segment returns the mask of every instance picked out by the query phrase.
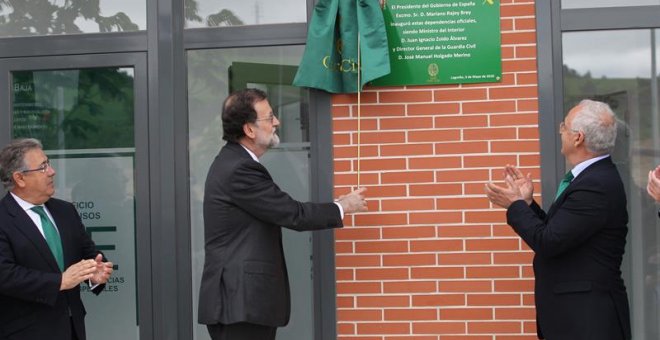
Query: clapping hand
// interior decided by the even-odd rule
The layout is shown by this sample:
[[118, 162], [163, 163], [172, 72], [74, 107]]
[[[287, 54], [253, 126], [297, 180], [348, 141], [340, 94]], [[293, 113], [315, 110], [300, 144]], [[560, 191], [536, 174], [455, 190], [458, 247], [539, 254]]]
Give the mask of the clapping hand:
[[654, 169], [649, 172], [648, 177], [647, 192], [656, 202], [660, 203], [660, 165]]
[[77, 286], [82, 282], [90, 279], [93, 277], [96, 270], [96, 264], [95, 260], [89, 259], [86, 260], [82, 260], [68, 267], [62, 274], [60, 290], [67, 290], [73, 288]]
[[113, 266], [112, 262], [103, 262], [103, 257], [101, 254], [97, 254], [96, 258], [94, 259], [95, 263], [95, 271], [91, 279], [92, 284], [104, 284], [107, 282], [113, 271]]
[[517, 167], [508, 164], [505, 168], [505, 177], [507, 176], [511, 177], [516, 185], [519, 189], [522, 196], [528, 205], [532, 203], [533, 199], [533, 189], [534, 191], [533, 183], [531, 177], [531, 173], [529, 173], [525, 176]]
[[504, 170], [504, 174], [505, 186], [496, 185], [492, 182], [487, 183], [485, 186], [486, 195], [492, 203], [506, 209], [514, 202], [518, 200], [524, 200], [528, 205], [532, 203], [533, 197], [533, 184], [531, 178], [531, 174], [523, 175], [519, 169], [511, 165], [507, 165]]

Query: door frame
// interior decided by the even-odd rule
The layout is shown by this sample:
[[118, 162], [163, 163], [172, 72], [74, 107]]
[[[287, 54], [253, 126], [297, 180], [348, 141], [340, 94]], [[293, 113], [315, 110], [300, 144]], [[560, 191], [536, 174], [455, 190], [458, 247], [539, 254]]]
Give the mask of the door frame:
[[[148, 101], [147, 54], [143, 52], [96, 54], [10, 58], [0, 58], [0, 117], [0, 145], [6, 145], [12, 140], [12, 107], [11, 72], [16, 71], [27, 71], [73, 69], [99, 68], [106, 67], [131, 67], [134, 71], [134, 108], [135, 152], [135, 225], [137, 296], [136, 294], [137, 316], [140, 339], [153, 339], [152, 298], [151, 231], [149, 184], [149, 156]], [[98, 315], [98, 317], [107, 317], [111, 312]]]

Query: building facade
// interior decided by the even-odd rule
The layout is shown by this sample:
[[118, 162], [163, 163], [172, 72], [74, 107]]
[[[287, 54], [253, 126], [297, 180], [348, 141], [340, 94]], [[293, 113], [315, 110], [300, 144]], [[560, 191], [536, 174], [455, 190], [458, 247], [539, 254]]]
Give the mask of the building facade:
[[117, 265], [112, 281], [99, 297], [84, 293], [90, 339], [209, 339], [205, 329], [196, 323], [197, 296], [203, 261], [203, 223], [201, 213], [204, 180], [211, 161], [222, 145], [219, 112], [222, 100], [234, 89], [256, 86], [266, 91], [281, 121], [281, 146], [268, 152], [262, 160], [278, 183], [299, 200], [328, 200], [359, 185], [366, 187], [370, 211], [347, 217], [345, 229], [310, 233], [285, 232], [285, 247], [293, 293], [291, 324], [278, 332], [278, 339], [447, 340], [535, 339], [532, 252], [506, 224], [503, 210], [490, 205], [484, 194], [484, 183], [500, 180], [504, 164], [515, 164], [533, 174], [537, 199], [547, 206], [565, 169], [557, 132], [566, 110], [583, 97], [608, 101], [623, 124], [613, 157], [627, 186], [630, 220], [624, 274], [630, 296], [634, 339], [658, 339], [660, 248], [656, 208], [644, 191], [646, 172], [660, 162], [660, 137], [657, 71], [660, 19], [660, 1], [500, 0], [502, 82], [431, 86], [365, 87], [359, 102], [356, 95], [333, 95], [290, 85], [305, 48], [308, 22], [316, 0], [246, 1], [177, 0], [69, 1], [0, 1], [0, 144], [21, 136], [40, 137], [57, 173], [57, 196], [74, 202], [95, 241]]

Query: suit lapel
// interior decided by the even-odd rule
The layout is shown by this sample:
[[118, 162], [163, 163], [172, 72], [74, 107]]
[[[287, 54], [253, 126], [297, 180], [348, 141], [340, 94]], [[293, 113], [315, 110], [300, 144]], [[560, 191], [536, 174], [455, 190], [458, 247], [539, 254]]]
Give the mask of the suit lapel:
[[546, 220], [548, 220], [564, 202], [569, 191], [569, 188], [574, 185], [575, 179], [574, 181], [569, 184], [569, 185], [564, 191], [551, 205], [546, 215]]
[[40, 232], [38, 228], [24, 210], [17, 203], [10, 193], [7, 193], [4, 199], [9, 214], [13, 219], [13, 226], [29, 240], [30, 240], [36, 249], [38, 254], [47, 262], [52, 269], [58, 272], [60, 271], [57, 263], [44, 237]]

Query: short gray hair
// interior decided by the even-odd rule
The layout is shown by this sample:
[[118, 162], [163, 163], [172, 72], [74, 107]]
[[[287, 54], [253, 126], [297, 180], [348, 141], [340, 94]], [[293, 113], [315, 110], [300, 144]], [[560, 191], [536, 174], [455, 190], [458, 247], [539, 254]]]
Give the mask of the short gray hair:
[[585, 99], [578, 104], [579, 110], [573, 119], [571, 129], [575, 131], [582, 131], [585, 137], [585, 145], [588, 150], [598, 155], [604, 155], [612, 152], [614, 148], [617, 135], [617, 120], [614, 113], [608, 104], [593, 100]]
[[5, 189], [11, 191], [14, 187], [13, 173], [17, 171], [22, 171], [26, 169], [25, 158], [25, 154], [29, 151], [35, 149], [43, 149], [42, 145], [39, 140], [32, 138], [26, 138], [22, 139], [16, 139], [12, 141], [0, 151], [0, 179]]

